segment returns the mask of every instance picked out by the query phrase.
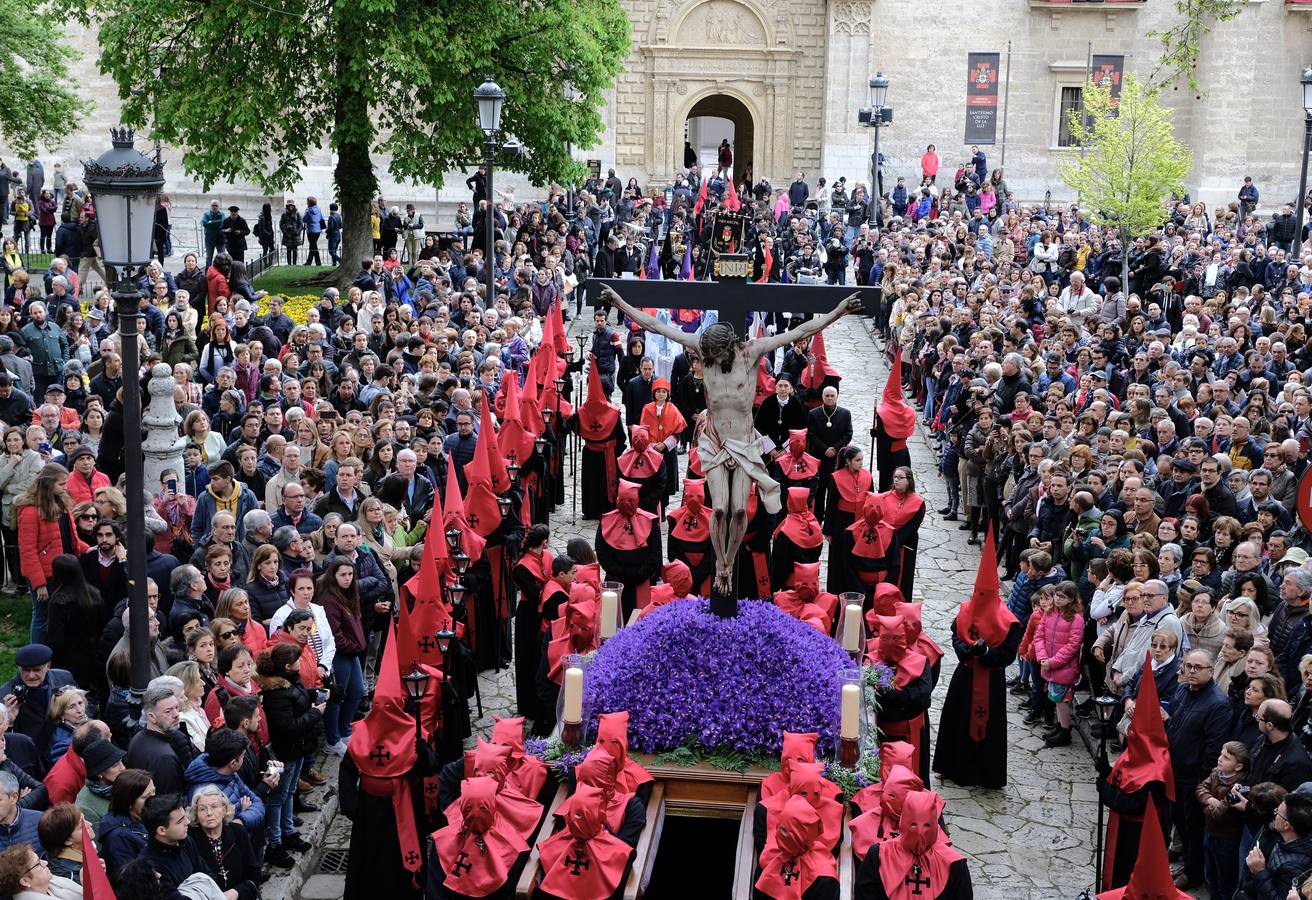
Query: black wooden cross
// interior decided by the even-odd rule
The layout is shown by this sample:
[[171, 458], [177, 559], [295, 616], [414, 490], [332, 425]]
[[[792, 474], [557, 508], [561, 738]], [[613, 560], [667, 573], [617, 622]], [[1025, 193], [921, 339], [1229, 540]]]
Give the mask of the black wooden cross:
[[460, 877], [463, 871], [466, 873], [472, 870], [472, 863], [468, 862], [469, 856], [467, 852], [461, 851], [457, 858], [453, 864], [453, 877]]
[[368, 756], [374, 762], [377, 767], [382, 767], [388, 761], [390, 761], [391, 755], [389, 751], [380, 742]]
[[590, 861], [587, 856], [583, 854], [582, 849], [577, 849], [572, 859], [568, 854], [565, 858], [565, 864], [572, 867], [569, 874], [576, 876], [580, 875], [581, 870], [585, 870], [590, 868]]
[[793, 864], [794, 860], [790, 860], [783, 863], [780, 870], [780, 874], [784, 881], [786, 886], [791, 885], [792, 881], [800, 877], [799, 871]]
[[437, 645], [433, 638], [425, 634], [417, 643], [419, 650], [423, 653], [427, 654]]
[[609, 286], [634, 308], [649, 308], [717, 310], [719, 321], [732, 325], [741, 335], [749, 317], [755, 312], [790, 312], [800, 314], [817, 314], [831, 312], [849, 293], [860, 293], [866, 310], [873, 312], [877, 308], [875, 288], [865, 287], [789, 284], [761, 284], [731, 280], [709, 281], [675, 281], [595, 278], [587, 280], [585, 287], [588, 298], [596, 305], [603, 303], [602, 288]]
[[920, 863], [913, 863], [912, 873], [904, 879], [904, 884], [913, 886], [912, 895], [922, 895], [921, 886], [930, 887], [930, 881], [927, 877], [923, 879], [921, 878], [922, 870]]

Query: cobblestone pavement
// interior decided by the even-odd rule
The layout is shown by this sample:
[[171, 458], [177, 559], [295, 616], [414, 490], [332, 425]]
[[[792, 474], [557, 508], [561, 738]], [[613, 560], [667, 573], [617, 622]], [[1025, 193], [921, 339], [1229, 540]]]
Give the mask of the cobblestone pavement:
[[[1008, 695], [1011, 781], [1002, 791], [958, 787], [935, 778], [931, 786], [947, 799], [946, 818], [955, 846], [968, 856], [977, 900], [1051, 900], [1074, 897], [1093, 883], [1094, 829], [1097, 808], [1090, 757], [1078, 740], [1069, 748], [1044, 749], [1040, 727], [1025, 725]], [[936, 514], [947, 499], [931, 446], [922, 434], [910, 442], [917, 487], [930, 508], [921, 531], [915, 600], [923, 601], [926, 631], [946, 645], [949, 625], [959, 603], [969, 596], [979, 561], [979, 549], [966, 544], [966, 533]], [[844, 376], [841, 404], [852, 410], [859, 443], [868, 448], [868, 424], [889, 369], [861, 318], [846, 317], [825, 332], [830, 361]], [[493, 715], [515, 714], [512, 669], [484, 673], [480, 678], [484, 715], [475, 721], [475, 733], [490, 736]], [[554, 516], [552, 546], [562, 548], [570, 537], [594, 538], [596, 521], [571, 518], [572, 475], [567, 472], [566, 503]], [[316, 900], [341, 896], [341, 876], [314, 875], [295, 896]], [[957, 659], [950, 651], [944, 658], [942, 675], [930, 713], [936, 733], [938, 712]], [[329, 829], [323, 847], [344, 847], [349, 841], [349, 826], [340, 817]]]

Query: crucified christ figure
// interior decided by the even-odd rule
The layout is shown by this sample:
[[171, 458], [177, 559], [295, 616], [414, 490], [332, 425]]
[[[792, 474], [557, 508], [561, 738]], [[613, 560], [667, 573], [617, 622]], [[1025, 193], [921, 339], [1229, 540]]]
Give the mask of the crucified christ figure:
[[604, 288], [603, 297], [646, 330], [657, 333], [701, 356], [708, 419], [699, 439], [699, 452], [713, 512], [710, 530], [716, 561], [711, 609], [726, 617], [736, 614], [736, 599], [733, 595], [733, 567], [748, 524], [746, 511], [751, 482], [756, 482], [761, 505], [773, 515], [781, 510], [779, 484], [770, 476], [762, 460], [761, 437], [752, 426], [757, 367], [763, 355], [814, 335], [847, 313], [861, 309], [859, 294], [853, 293], [828, 313], [810, 320], [785, 333], [758, 339], [740, 340], [732, 325], [722, 322], [709, 326], [699, 337], [663, 323], [627, 303], [610, 287]]

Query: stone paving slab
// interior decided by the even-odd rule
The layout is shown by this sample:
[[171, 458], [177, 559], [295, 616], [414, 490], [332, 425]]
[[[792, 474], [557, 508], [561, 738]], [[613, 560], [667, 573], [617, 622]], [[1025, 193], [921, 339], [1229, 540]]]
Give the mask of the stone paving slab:
[[[1011, 779], [1005, 790], [962, 788], [933, 776], [932, 787], [947, 799], [945, 817], [956, 847], [969, 858], [977, 900], [1052, 900], [1073, 897], [1093, 885], [1094, 827], [1097, 811], [1091, 759], [1079, 741], [1066, 748], [1043, 748], [1040, 727], [1024, 725], [1014, 699], [1008, 695]], [[966, 534], [935, 512], [946, 503], [946, 493], [930, 443], [923, 432], [909, 442], [917, 487], [929, 509], [921, 533], [915, 601], [923, 601], [925, 630], [942, 644], [948, 644], [949, 624], [960, 602], [970, 595], [980, 556], [979, 548], [966, 544]], [[829, 358], [844, 377], [840, 402], [852, 411], [858, 446], [869, 449], [868, 427], [889, 368], [861, 317], [846, 317], [825, 332]], [[490, 736], [493, 715], [515, 715], [512, 668], [480, 675], [484, 715], [473, 723], [476, 735]], [[566, 472], [566, 504], [559, 509], [552, 524], [552, 547], [562, 548], [571, 537], [594, 538], [596, 520], [571, 521], [573, 477]], [[269, 895], [321, 900], [341, 895], [341, 877], [314, 875], [299, 892]], [[950, 651], [944, 658], [942, 675], [931, 711], [932, 729], [937, 730], [938, 713], [957, 659]], [[349, 843], [349, 823], [339, 817], [324, 840], [324, 847], [343, 847]], [[576, 321], [572, 330], [577, 335], [584, 324]]]

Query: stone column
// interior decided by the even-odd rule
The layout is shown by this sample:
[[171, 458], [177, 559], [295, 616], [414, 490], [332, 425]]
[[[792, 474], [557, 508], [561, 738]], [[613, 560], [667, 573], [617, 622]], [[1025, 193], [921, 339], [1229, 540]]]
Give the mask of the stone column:
[[850, 190], [853, 180], [868, 182], [873, 138], [869, 129], [859, 126], [856, 121], [858, 107], [868, 105], [868, 82], [874, 71], [872, 67], [872, 0], [832, 0], [828, 4], [828, 18], [824, 105], [825, 113], [821, 173], [831, 182], [841, 175], [847, 175]]
[[183, 477], [183, 451], [186, 441], [178, 435], [182, 417], [177, 413], [174, 398], [176, 383], [170, 366], [161, 363], [153, 367], [148, 386], [150, 401], [142, 421], [146, 434], [143, 444], [144, 459], [144, 486], [147, 491], [155, 493], [159, 490], [161, 473], [166, 469], [172, 469], [177, 473], [180, 483]]

